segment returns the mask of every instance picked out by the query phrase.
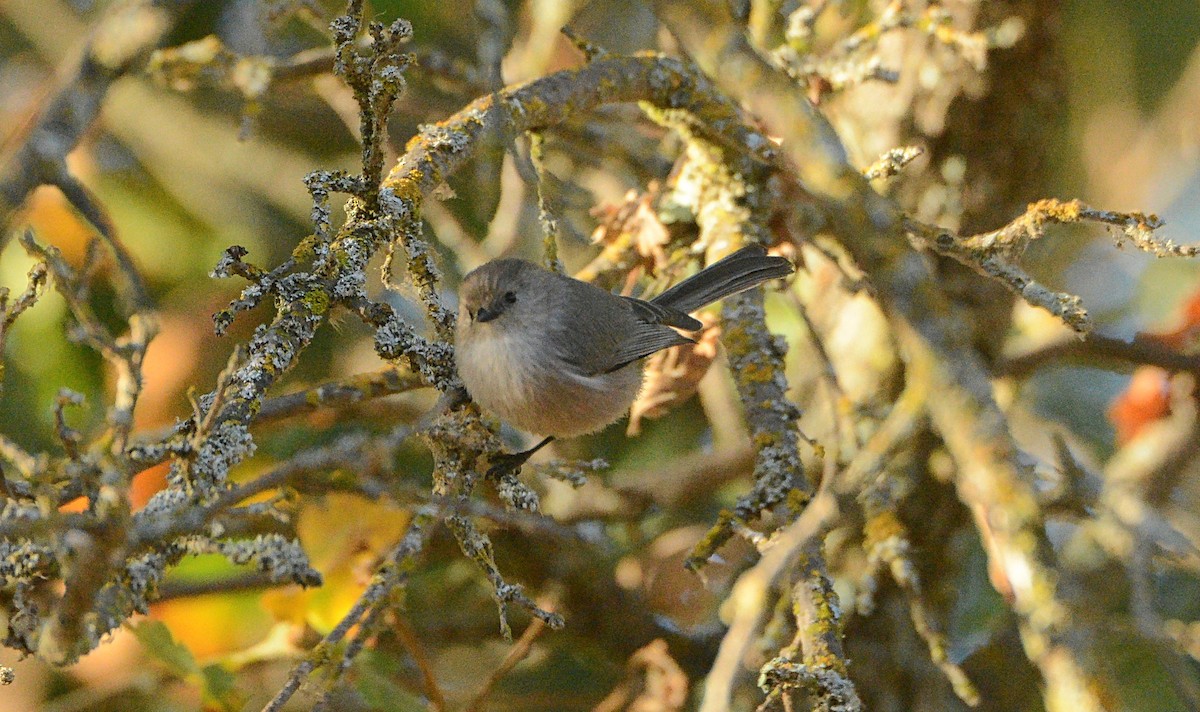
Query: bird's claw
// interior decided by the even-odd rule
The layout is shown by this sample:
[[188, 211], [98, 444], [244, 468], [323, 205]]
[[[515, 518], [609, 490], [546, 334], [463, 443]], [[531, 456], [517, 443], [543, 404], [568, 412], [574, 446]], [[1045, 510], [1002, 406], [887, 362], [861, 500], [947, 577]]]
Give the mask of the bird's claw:
[[528, 450], [514, 453], [501, 453], [491, 458], [492, 465], [487, 472], [489, 478], [500, 478], [506, 475], [516, 476], [521, 468], [535, 453], [554, 440], [554, 436], [548, 436]]
[[518, 474], [523, 466], [528, 460], [533, 453], [524, 451], [515, 453], [502, 453], [491, 458], [491, 466], [487, 472], [488, 479], [498, 479], [508, 475], [514, 476]]

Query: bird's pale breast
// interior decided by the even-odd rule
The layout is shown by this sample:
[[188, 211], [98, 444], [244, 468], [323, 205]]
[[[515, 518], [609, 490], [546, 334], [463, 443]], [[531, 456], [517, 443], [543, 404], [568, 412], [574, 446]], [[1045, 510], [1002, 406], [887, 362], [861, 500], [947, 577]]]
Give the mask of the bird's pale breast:
[[534, 338], [484, 325], [477, 325], [470, 339], [459, 339], [458, 367], [465, 386], [475, 401], [517, 428], [537, 434], [570, 437], [594, 432], [617, 420], [626, 413], [641, 386], [642, 374], [640, 361], [608, 374], [588, 375], [578, 373], [578, 368], [551, 354], [534, 352]]

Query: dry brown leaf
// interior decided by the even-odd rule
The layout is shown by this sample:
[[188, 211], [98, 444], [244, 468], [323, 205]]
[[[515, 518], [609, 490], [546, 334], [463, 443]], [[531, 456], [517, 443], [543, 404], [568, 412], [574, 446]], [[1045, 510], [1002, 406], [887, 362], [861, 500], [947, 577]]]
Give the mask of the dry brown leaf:
[[652, 183], [644, 194], [633, 190], [627, 191], [622, 203], [600, 205], [590, 212], [600, 222], [591, 237], [595, 243], [607, 245], [626, 241], [634, 247], [649, 272], [653, 273], [666, 264], [667, 258], [665, 248], [670, 238], [669, 231], [659, 218], [654, 204], [658, 191], [658, 185]]
[[708, 371], [717, 355], [720, 332], [713, 317], [703, 314], [698, 316], [705, 325], [695, 344], [685, 344], [667, 349], [651, 356], [646, 363], [643, 388], [631, 408], [627, 435], [636, 437], [640, 432], [640, 423], [643, 418], [658, 418], [695, 393], [701, 380]]
[[594, 207], [588, 212], [598, 223], [591, 236], [594, 243], [608, 245], [617, 242], [620, 236], [624, 231], [624, 227], [634, 212], [640, 194], [635, 189], [629, 189], [620, 203], [605, 203]]
[[593, 712], [615, 712], [622, 709], [628, 712], [675, 712], [683, 709], [687, 701], [688, 679], [681, 667], [670, 657], [667, 643], [661, 639], [656, 639], [633, 653], [628, 662], [626, 679], [604, 700], [595, 708]]

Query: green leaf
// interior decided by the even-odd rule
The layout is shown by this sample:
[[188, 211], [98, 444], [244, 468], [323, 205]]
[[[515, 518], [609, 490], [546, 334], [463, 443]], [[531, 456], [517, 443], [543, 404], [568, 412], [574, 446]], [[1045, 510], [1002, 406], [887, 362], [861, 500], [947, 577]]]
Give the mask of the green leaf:
[[217, 709], [227, 712], [237, 712], [245, 707], [248, 700], [246, 695], [235, 687], [236, 677], [230, 671], [220, 664], [211, 664], [204, 667], [201, 671], [205, 709]]
[[149, 655], [165, 665], [173, 674], [181, 678], [199, 672], [199, 667], [194, 657], [189, 649], [175, 640], [166, 625], [159, 621], [145, 621], [130, 628], [143, 647]]

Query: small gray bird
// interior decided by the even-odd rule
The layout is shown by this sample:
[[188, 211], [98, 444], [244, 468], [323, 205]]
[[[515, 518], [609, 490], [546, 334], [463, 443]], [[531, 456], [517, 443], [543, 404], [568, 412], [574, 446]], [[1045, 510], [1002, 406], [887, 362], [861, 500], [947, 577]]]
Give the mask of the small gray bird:
[[745, 247], [648, 301], [615, 295], [595, 286], [518, 259], [498, 259], [469, 272], [461, 285], [456, 337], [457, 371], [474, 401], [519, 429], [549, 437], [530, 450], [515, 456], [517, 466], [554, 437], [570, 437], [598, 431], [625, 415], [642, 385], [642, 358], [669, 347], [694, 342], [670, 327], [696, 332], [703, 324], [688, 314], [719, 299], [790, 274], [794, 269], [787, 259], [768, 255], [762, 246]]

